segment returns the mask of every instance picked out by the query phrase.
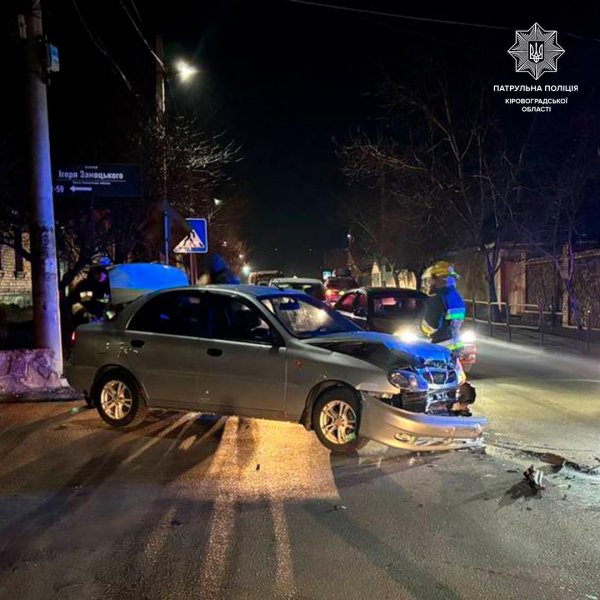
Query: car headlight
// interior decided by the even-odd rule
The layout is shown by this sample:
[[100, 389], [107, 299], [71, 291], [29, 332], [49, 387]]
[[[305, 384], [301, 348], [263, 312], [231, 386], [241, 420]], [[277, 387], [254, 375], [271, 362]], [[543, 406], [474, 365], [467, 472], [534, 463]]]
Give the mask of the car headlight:
[[474, 343], [476, 340], [476, 335], [474, 331], [472, 330], [467, 330], [463, 332], [462, 331], [460, 338], [463, 343]]
[[393, 370], [388, 375], [388, 379], [392, 385], [398, 388], [413, 392], [422, 392], [428, 390], [428, 384], [426, 380], [419, 375], [410, 371], [402, 370]]
[[418, 336], [414, 329], [408, 328], [402, 328], [395, 332], [395, 336], [399, 337], [402, 342], [409, 343], [413, 343], [419, 340]]

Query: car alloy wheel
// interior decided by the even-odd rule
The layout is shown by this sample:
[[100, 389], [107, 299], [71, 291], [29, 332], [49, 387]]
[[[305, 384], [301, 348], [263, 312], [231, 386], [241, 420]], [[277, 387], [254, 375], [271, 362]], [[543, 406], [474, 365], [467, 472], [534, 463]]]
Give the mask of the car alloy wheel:
[[323, 406], [319, 415], [319, 426], [324, 436], [330, 443], [338, 445], [343, 445], [351, 441], [356, 437], [357, 423], [357, 416], [353, 408], [349, 404], [342, 400], [332, 400]]
[[116, 421], [120, 421], [126, 418], [132, 409], [133, 401], [133, 396], [132, 392], [127, 385], [123, 381], [115, 380], [109, 380], [103, 386], [100, 393], [100, 404], [103, 410], [108, 417]]

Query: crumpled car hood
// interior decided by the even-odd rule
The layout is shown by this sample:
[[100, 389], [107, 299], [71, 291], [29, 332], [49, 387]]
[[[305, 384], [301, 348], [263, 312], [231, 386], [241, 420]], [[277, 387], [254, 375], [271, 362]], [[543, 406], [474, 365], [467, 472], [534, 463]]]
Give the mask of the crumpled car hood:
[[392, 335], [377, 332], [357, 331], [316, 337], [304, 340], [306, 343], [363, 359], [383, 367], [389, 367], [399, 362], [405, 361], [409, 364], [415, 365], [421, 365], [431, 361], [449, 362], [451, 356], [450, 351], [441, 346], [427, 342], [419, 341], [407, 343]]

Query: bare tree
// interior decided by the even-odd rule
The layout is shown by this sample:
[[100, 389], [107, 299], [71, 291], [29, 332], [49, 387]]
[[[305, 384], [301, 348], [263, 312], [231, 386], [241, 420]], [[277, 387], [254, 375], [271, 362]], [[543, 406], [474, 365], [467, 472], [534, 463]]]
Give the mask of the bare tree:
[[[379, 219], [383, 223], [389, 213], [395, 215], [391, 222], [399, 224], [395, 232], [405, 241], [404, 255], [399, 257], [403, 267], [411, 255], [424, 260], [464, 248], [476, 248], [485, 258], [490, 300], [496, 301], [494, 280], [499, 264], [499, 254], [510, 233], [511, 215], [515, 214], [521, 197], [518, 179], [524, 160], [524, 143], [516, 154], [511, 155], [502, 131], [481, 90], [470, 95], [470, 103], [452, 95], [443, 80], [433, 78], [428, 89], [406, 88], [388, 81], [380, 93], [384, 101], [386, 134], [371, 138], [364, 134], [355, 135], [340, 153], [348, 180], [371, 184], [385, 172], [391, 199]], [[414, 252], [407, 252], [406, 245], [410, 241]]]
[[224, 134], [212, 136], [202, 130], [197, 120], [180, 116], [172, 119], [158, 119], [151, 116], [141, 121], [133, 139], [136, 154], [141, 160], [145, 193], [147, 204], [145, 216], [142, 220], [142, 229], [146, 234], [144, 253], [149, 259], [157, 257], [162, 248], [162, 215], [165, 210], [171, 210], [173, 223], [181, 223], [172, 237], [173, 245], [183, 236], [181, 228], [186, 228], [181, 217], [207, 217], [215, 227], [220, 222], [222, 217], [231, 207], [232, 202], [228, 202], [224, 211], [214, 205], [214, 190], [224, 186], [229, 181], [227, 168], [241, 159], [240, 148], [230, 141], [226, 141]]

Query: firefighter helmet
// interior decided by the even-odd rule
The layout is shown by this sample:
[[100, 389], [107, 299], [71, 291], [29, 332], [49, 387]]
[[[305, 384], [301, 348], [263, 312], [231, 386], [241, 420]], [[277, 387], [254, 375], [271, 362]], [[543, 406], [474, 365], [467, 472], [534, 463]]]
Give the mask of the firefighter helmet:
[[424, 271], [422, 278], [427, 279], [433, 277], [451, 277], [458, 278], [459, 276], [455, 269], [453, 265], [447, 261], [440, 260], [434, 263]]

